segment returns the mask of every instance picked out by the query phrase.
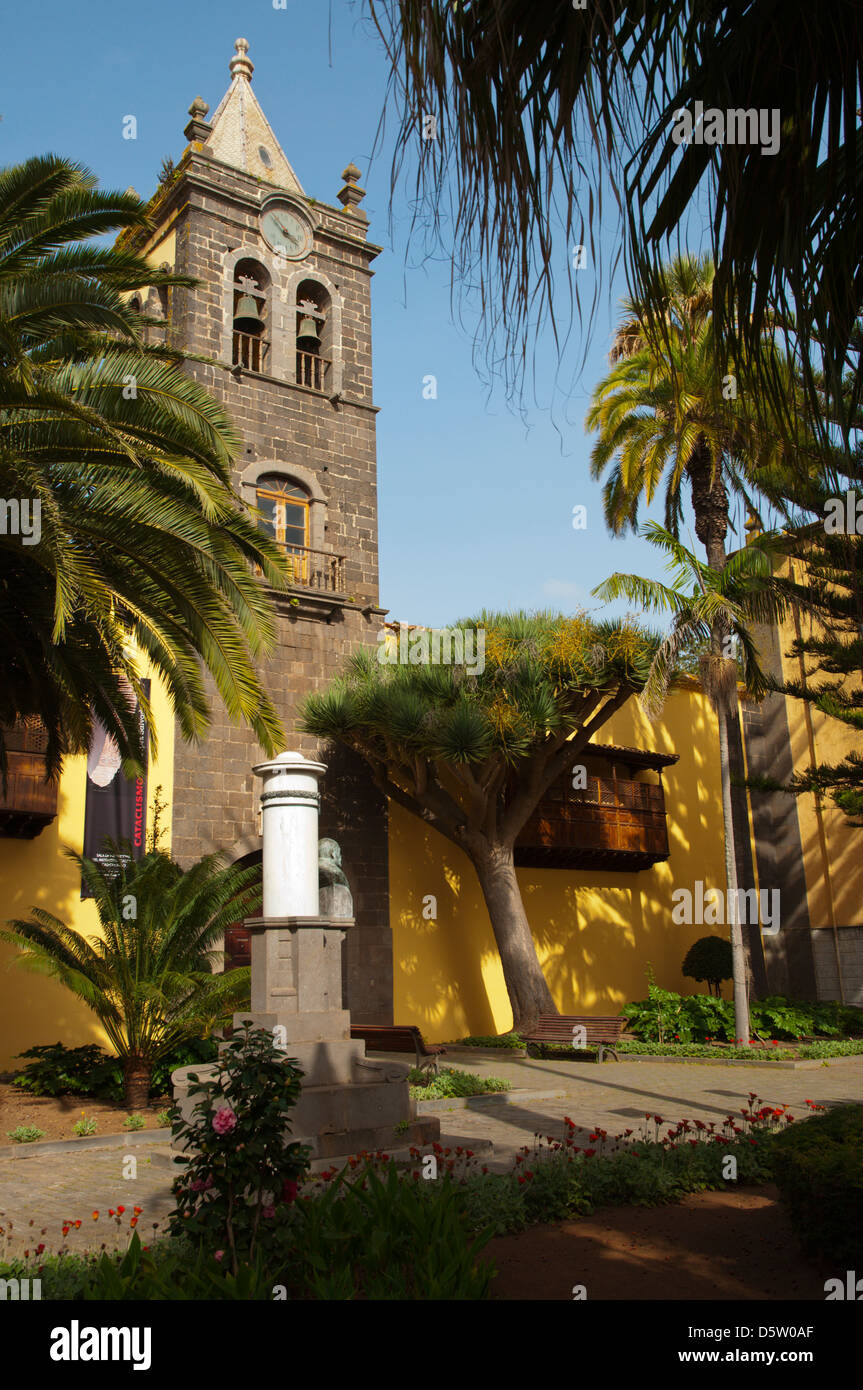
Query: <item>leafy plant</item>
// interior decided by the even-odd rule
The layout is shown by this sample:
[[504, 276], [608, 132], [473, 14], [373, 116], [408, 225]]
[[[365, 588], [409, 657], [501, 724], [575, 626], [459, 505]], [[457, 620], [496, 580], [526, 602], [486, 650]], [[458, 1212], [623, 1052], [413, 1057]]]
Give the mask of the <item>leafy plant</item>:
[[157, 1125], [160, 1129], [170, 1127], [172, 1116], [171, 1111], [166, 1109], [158, 1112], [157, 1117]]
[[458, 1040], [459, 1045], [475, 1047], [506, 1049], [516, 1049], [525, 1048], [524, 1039], [517, 1033], [512, 1032], [501, 1035], [471, 1035]]
[[93, 1117], [87, 1117], [83, 1111], [81, 1117], [73, 1126], [73, 1132], [79, 1137], [84, 1137], [96, 1133], [98, 1126], [97, 1120]]
[[490, 1264], [477, 1259], [491, 1232], [472, 1233], [464, 1213], [464, 1202], [455, 1183], [446, 1178], [434, 1183], [412, 1183], [403, 1178], [392, 1161], [379, 1173], [367, 1164], [353, 1173], [345, 1168], [319, 1197], [299, 1203], [293, 1214], [291, 1232], [292, 1260], [286, 1269], [287, 1291], [291, 1297], [339, 1300], [360, 1297], [369, 1300], [477, 1300], [487, 1298], [494, 1271]]
[[45, 1132], [35, 1126], [29, 1125], [19, 1125], [14, 1129], [7, 1132], [8, 1137], [16, 1143], [28, 1143], [37, 1141], [45, 1137]]
[[[122, 1068], [118, 1059], [110, 1056], [94, 1043], [73, 1049], [58, 1044], [34, 1046], [17, 1056], [32, 1059], [13, 1080], [13, 1085], [36, 1095], [56, 1096], [75, 1094], [122, 1103], [124, 1092]], [[218, 1053], [218, 1042], [211, 1038], [194, 1038], [178, 1046], [154, 1065], [150, 1086], [151, 1096], [159, 1096], [170, 1092], [170, 1078], [173, 1071], [180, 1067], [214, 1060]]]
[[169, 1222], [172, 1236], [182, 1235], [213, 1250], [223, 1249], [236, 1277], [243, 1262], [252, 1262], [278, 1207], [294, 1202], [299, 1181], [308, 1169], [308, 1147], [286, 1141], [291, 1112], [299, 1098], [301, 1070], [276, 1047], [270, 1031], [253, 1028], [247, 1023], [219, 1052], [214, 1079], [203, 1082], [191, 1072], [189, 1096], [200, 1096], [189, 1119], [183, 1119], [176, 1106], [173, 1111], [173, 1141], [188, 1151], [183, 1174], [171, 1186], [177, 1204]]
[[817, 1116], [776, 1136], [770, 1145], [772, 1172], [783, 1202], [806, 1252], [835, 1260], [844, 1267], [858, 1268], [863, 1242], [863, 1105], [841, 1105], [822, 1116]]
[[136, 1114], [131, 1114], [123, 1121], [123, 1129], [138, 1131], [144, 1128], [146, 1123], [143, 1117]]
[[437, 1077], [429, 1082], [426, 1074], [417, 1068], [411, 1068], [408, 1077], [411, 1095], [418, 1099], [458, 1098], [507, 1091], [511, 1089], [511, 1082], [493, 1077], [483, 1077], [451, 1068], [442, 1068]]
[[77, 865], [98, 910], [101, 936], [85, 936], [42, 908], [34, 907], [29, 920], [15, 919], [0, 937], [21, 948], [15, 963], [59, 981], [95, 1012], [121, 1064], [124, 1108], [136, 1111], [147, 1104], [154, 1066], [181, 1043], [208, 1034], [247, 1001], [249, 969], [216, 972], [213, 952], [227, 925], [261, 904], [260, 869], [231, 866], [219, 855], [207, 855], [185, 870], [164, 852], [153, 849], [136, 861], [129, 845], [105, 840], [111, 867], [67, 850], [68, 855]]

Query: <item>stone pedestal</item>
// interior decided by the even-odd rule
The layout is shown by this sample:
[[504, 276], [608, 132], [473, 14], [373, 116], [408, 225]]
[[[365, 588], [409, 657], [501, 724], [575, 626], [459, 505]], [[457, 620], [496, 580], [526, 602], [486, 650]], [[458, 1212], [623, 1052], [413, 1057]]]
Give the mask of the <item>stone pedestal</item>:
[[[301, 1096], [292, 1116], [291, 1138], [310, 1145], [313, 1158], [344, 1158], [360, 1150], [430, 1143], [439, 1136], [439, 1121], [431, 1117], [418, 1118], [408, 1091], [408, 1065], [372, 1061], [365, 1056], [365, 1043], [350, 1038], [350, 1014], [342, 1008], [342, 945], [354, 919], [318, 916], [318, 781], [326, 767], [296, 753], [285, 753], [253, 770], [263, 778], [263, 916], [246, 920], [251, 934], [251, 1012], [234, 1016], [235, 1027], [247, 1022], [272, 1030], [277, 1044], [304, 1072]], [[188, 1073], [194, 1070], [204, 1081], [213, 1069], [187, 1066], [172, 1073], [175, 1098], [185, 1115], [190, 1113], [197, 1098], [188, 1095]]]

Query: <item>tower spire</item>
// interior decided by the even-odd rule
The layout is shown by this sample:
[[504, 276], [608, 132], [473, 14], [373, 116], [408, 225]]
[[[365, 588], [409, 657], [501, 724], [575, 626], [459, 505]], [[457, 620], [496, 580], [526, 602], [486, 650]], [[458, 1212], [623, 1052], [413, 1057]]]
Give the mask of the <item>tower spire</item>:
[[248, 57], [249, 43], [245, 38], [241, 37], [235, 40], [235, 55], [230, 62], [230, 70], [232, 78], [243, 77], [250, 83], [255, 66]]

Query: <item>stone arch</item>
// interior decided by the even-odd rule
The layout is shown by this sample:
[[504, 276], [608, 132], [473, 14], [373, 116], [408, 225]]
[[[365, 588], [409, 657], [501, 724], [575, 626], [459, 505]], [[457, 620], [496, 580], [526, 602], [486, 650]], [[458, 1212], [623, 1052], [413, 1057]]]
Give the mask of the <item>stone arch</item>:
[[313, 471], [299, 464], [271, 459], [263, 459], [248, 465], [240, 475], [240, 493], [242, 500], [252, 507], [256, 505], [256, 491], [259, 478], [267, 474], [276, 474], [300, 486], [307, 492], [309, 499], [309, 543], [312, 549], [324, 550], [327, 499], [316, 475]]
[[[281, 298], [285, 308], [286, 330], [284, 341], [293, 340], [294, 318], [299, 286], [305, 281], [310, 281], [320, 286], [329, 300], [329, 349], [332, 355], [331, 377], [326, 394], [331, 397], [342, 394], [343, 380], [342, 315], [343, 297], [330, 277], [318, 267], [305, 262], [292, 263], [290, 270], [281, 272]], [[292, 350], [288, 380], [296, 381], [296, 364], [295, 355]]]

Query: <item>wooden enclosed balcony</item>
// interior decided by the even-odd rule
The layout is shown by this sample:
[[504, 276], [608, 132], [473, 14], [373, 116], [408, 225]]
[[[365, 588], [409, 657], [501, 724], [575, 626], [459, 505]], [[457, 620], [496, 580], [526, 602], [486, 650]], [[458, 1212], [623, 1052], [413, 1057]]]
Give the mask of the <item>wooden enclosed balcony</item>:
[[46, 766], [44, 753], [47, 743], [47, 735], [43, 727], [34, 721], [4, 727], [4, 735], [7, 751], [7, 777], [5, 791], [0, 780], [0, 836], [12, 838], [33, 839], [57, 816], [58, 792], [56, 783], [46, 782], [45, 777]]
[[[677, 760], [675, 756], [647, 754], [639, 750], [614, 749], [600, 755], [609, 763], [608, 776], [587, 775], [584, 789], [573, 789], [570, 770], [552, 786], [518, 836], [515, 848], [515, 865], [551, 868], [602, 868], [621, 871], [637, 871], [669, 857], [669, 851], [663, 783], [633, 779], [636, 768], [650, 767], [661, 772], [661, 767]], [[594, 746], [584, 751], [594, 760], [606, 746]], [[629, 778], [618, 776], [618, 767], [629, 760]]]

